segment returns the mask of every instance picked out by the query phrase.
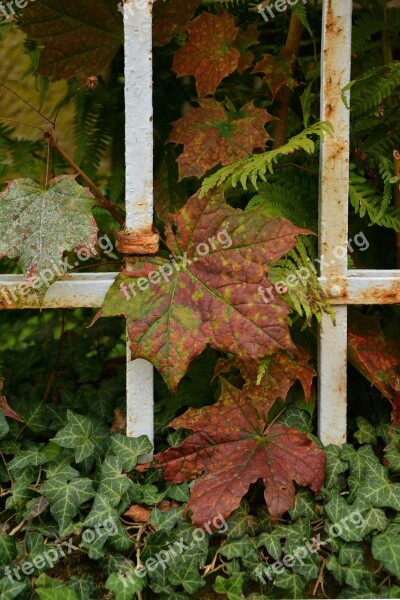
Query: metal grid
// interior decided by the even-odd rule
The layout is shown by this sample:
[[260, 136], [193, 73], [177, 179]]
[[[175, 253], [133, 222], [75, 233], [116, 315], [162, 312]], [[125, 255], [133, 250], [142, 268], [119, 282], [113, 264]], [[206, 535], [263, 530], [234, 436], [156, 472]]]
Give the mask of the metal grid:
[[[346, 437], [347, 331], [347, 306], [355, 304], [384, 304], [400, 302], [400, 271], [348, 270], [346, 253], [339, 262], [333, 251], [339, 246], [347, 248], [348, 228], [349, 129], [349, 113], [341, 98], [341, 90], [350, 82], [352, 1], [348, 0], [323, 0], [322, 94], [322, 120], [328, 120], [334, 125], [334, 137], [326, 137], [322, 144], [321, 162], [320, 213], [320, 257], [324, 257], [322, 264], [320, 282], [335, 306], [336, 326], [327, 315], [322, 320], [319, 337], [319, 434], [324, 444], [344, 442]], [[150, 231], [153, 219], [152, 72], [151, 39], [151, 6], [137, 10], [133, 0], [126, 2], [125, 16], [126, 92], [126, 191], [127, 227], [136, 232]], [[141, 360], [130, 361], [128, 348], [127, 381], [127, 433], [131, 436], [146, 434], [153, 439], [153, 368], [148, 362]], [[100, 307], [117, 274], [72, 274], [52, 285], [45, 298], [44, 308]], [[22, 276], [4, 275], [0, 277], [0, 286], [10, 286], [22, 282]], [[26, 304], [26, 309], [38, 306]]]

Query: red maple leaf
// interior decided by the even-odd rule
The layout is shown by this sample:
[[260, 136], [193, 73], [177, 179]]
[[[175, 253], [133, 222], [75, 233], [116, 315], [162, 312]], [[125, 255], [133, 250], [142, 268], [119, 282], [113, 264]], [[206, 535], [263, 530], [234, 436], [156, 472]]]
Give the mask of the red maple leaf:
[[226, 113], [223, 104], [213, 99], [201, 100], [199, 108], [191, 108], [188, 115], [176, 121], [170, 134], [169, 141], [184, 145], [184, 149], [178, 160], [180, 175], [180, 179], [191, 176], [201, 177], [210, 169], [219, 164], [225, 166], [231, 164], [248, 155], [256, 148], [264, 148], [267, 141], [271, 139], [265, 129], [265, 124], [275, 118], [264, 109], [256, 108], [251, 101], [235, 113]]
[[245, 381], [244, 392], [248, 390], [252, 398], [264, 402], [265, 409], [264, 414], [266, 419], [271, 407], [277, 398], [285, 400], [291, 387], [299, 380], [302, 386], [306, 400], [310, 400], [313, 380], [316, 375], [316, 371], [309, 361], [311, 357], [307, 351], [297, 348], [295, 357], [285, 352], [279, 352], [265, 360], [261, 369], [259, 363], [253, 362], [242, 363], [237, 359], [219, 359], [216, 368], [216, 375], [226, 373], [234, 367], [239, 369]]
[[200, 0], [159, 0], [154, 4], [153, 13], [153, 42], [155, 46], [162, 46], [170, 42], [173, 36], [179, 34], [184, 30], [196, 11]]
[[292, 67], [295, 59], [294, 56], [288, 58], [266, 54], [257, 64], [252, 73], [264, 73], [264, 79], [271, 91], [273, 100], [276, 97], [281, 87], [285, 85], [292, 89], [297, 86], [297, 83], [292, 76]]
[[209, 94], [213, 94], [224, 77], [228, 76], [237, 69], [240, 54], [238, 50], [234, 48], [232, 43], [236, 38], [239, 30], [234, 23], [234, 18], [227, 13], [216, 15], [208, 13], [203, 13], [188, 26], [190, 34], [189, 40], [186, 45], [175, 54], [172, 67], [179, 77], [186, 75], [194, 75], [199, 96], [203, 97]]
[[240, 390], [223, 380], [220, 400], [216, 404], [200, 409], [190, 409], [171, 423], [170, 427], [191, 429], [193, 433], [177, 448], [171, 448], [155, 457], [160, 466], [164, 468], [164, 478], [176, 484], [192, 479], [204, 472], [195, 482], [187, 508], [192, 514], [192, 522], [201, 527], [220, 513], [225, 519], [236, 509], [252, 483], [262, 478], [265, 488], [264, 496], [271, 516], [281, 515], [293, 506], [295, 494], [294, 481], [303, 486], [310, 486], [315, 492], [319, 491], [323, 483], [325, 460], [324, 452], [305, 435], [280, 423], [267, 423], [265, 415], [267, 407], [265, 401], [259, 398], [256, 391], [254, 400], [250, 387]]
[[240, 53], [240, 56], [237, 69], [240, 74], [244, 72], [248, 68], [252, 65], [254, 58], [254, 54], [248, 49], [258, 43], [258, 38], [259, 32], [256, 24], [251, 24], [247, 31], [240, 29], [239, 33], [234, 43], [234, 47], [238, 49]]
[[290, 307], [278, 297], [274, 303], [265, 304], [259, 293], [260, 286], [268, 287], [268, 264], [276, 261], [295, 246], [297, 235], [309, 232], [295, 226], [286, 220], [265, 217], [262, 208], [245, 212], [231, 207], [224, 202], [222, 192], [208, 194], [200, 199], [198, 194], [192, 197], [176, 215], [170, 216], [166, 229], [166, 243], [171, 260], [161, 258], [137, 259], [130, 272], [121, 273], [108, 292], [105, 302], [98, 316], [126, 315], [133, 357], [150, 360], [161, 373], [170, 387], [174, 389], [185, 374], [191, 361], [210, 344], [215, 349], [234, 354], [244, 360], [265, 358], [281, 350], [295, 351], [288, 330], [287, 315]]
[[392, 417], [394, 422], [400, 423], [400, 375], [398, 371], [400, 364], [400, 344], [398, 340], [386, 340], [380, 325], [378, 318], [357, 314], [349, 327], [348, 340], [348, 353], [351, 364], [379, 390], [392, 404], [393, 412]]

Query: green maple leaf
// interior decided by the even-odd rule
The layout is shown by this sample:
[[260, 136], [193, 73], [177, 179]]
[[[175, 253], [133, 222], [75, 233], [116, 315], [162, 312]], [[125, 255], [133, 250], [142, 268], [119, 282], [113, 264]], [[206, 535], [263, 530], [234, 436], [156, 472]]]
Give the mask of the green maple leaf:
[[61, 0], [37, 0], [24, 9], [22, 29], [32, 38], [38, 41], [45, 48], [41, 54], [38, 71], [52, 79], [67, 79], [71, 77], [85, 77], [98, 75], [111, 61], [123, 41], [122, 17], [117, 8], [117, 3], [112, 0], [69, 0], [65, 2]]
[[82, 478], [75, 479], [68, 483], [64, 480], [60, 478], [51, 478], [44, 482], [40, 489], [40, 493], [50, 501], [50, 511], [56, 520], [59, 526], [61, 534], [67, 529], [78, 512], [81, 505], [95, 496], [95, 492], [90, 479]]
[[136, 438], [128, 438], [127, 436], [120, 434], [114, 434], [111, 439], [111, 446], [112, 450], [119, 458], [121, 460], [122, 468], [126, 471], [131, 472], [136, 466], [138, 461], [138, 457], [149, 453], [152, 451], [153, 447], [147, 436], [140, 436]]
[[97, 227], [91, 212], [94, 202], [94, 198], [89, 191], [75, 182], [75, 176], [65, 175], [54, 179], [49, 183], [46, 191], [37, 183], [30, 179], [18, 179], [10, 182], [6, 190], [0, 194], [0, 258], [6, 256], [17, 261], [33, 291], [37, 290], [42, 296], [46, 291], [46, 281], [39, 276], [46, 274], [46, 279], [50, 283], [64, 274], [65, 268], [63, 260], [63, 252], [72, 251], [84, 246], [94, 254], [97, 240]]
[[[289, 306], [278, 297], [273, 303], [266, 304], [260, 295], [260, 287], [269, 288], [270, 283], [266, 276], [268, 264], [276, 261], [295, 246], [297, 235], [307, 232], [282, 219], [266, 218], [261, 208], [246, 212], [232, 208], [225, 203], [222, 194], [218, 192], [199, 199], [198, 193], [192, 197], [177, 215], [170, 217], [166, 230], [166, 243], [175, 263], [162, 258], [138, 259], [131, 272], [120, 275], [109, 291], [98, 317], [124, 315], [128, 318], [128, 328], [133, 358], [146, 358], [156, 366], [173, 390], [185, 374], [191, 361], [210, 344], [215, 349], [233, 354], [244, 360], [265, 358], [281, 350], [296, 352], [290, 338], [287, 320]], [[169, 277], [160, 276], [168, 270]]]
[[78, 464], [96, 452], [102, 452], [102, 442], [107, 432], [102, 426], [98, 426], [93, 420], [88, 417], [76, 414], [69, 410], [67, 413], [68, 424], [58, 432], [53, 440], [60, 446], [64, 448], [73, 448], [75, 451], [75, 459]]

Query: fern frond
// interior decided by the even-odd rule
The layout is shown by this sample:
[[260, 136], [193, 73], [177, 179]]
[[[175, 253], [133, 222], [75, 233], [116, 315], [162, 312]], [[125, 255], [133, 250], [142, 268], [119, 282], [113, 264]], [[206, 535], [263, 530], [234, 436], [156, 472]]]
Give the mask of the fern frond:
[[325, 133], [332, 134], [332, 125], [328, 122], [319, 122], [304, 130], [299, 134], [294, 137], [286, 144], [277, 149], [272, 150], [258, 155], [251, 155], [219, 170], [215, 173], [204, 180], [201, 190], [200, 197], [202, 197], [209, 191], [224, 184], [235, 187], [239, 181], [243, 188], [247, 190], [247, 182], [250, 180], [254, 187], [258, 190], [257, 183], [258, 178], [266, 181], [265, 175], [267, 171], [272, 174], [274, 165], [276, 165], [280, 158], [292, 154], [299, 149], [313, 155], [315, 149], [315, 143], [312, 137], [315, 136], [323, 137]]
[[349, 195], [351, 204], [357, 213], [362, 217], [368, 216], [372, 224], [376, 224], [396, 231], [400, 231], [400, 210], [392, 206], [386, 206], [382, 211], [383, 198], [376, 193], [368, 184], [367, 180], [363, 177], [351, 170], [350, 175]]
[[391, 63], [371, 69], [358, 78], [350, 82], [342, 91], [342, 98], [347, 107], [348, 105], [346, 94], [351, 89], [351, 110], [356, 116], [365, 114], [383, 103], [385, 99], [391, 96], [400, 85], [400, 61], [396, 61]]
[[[320, 323], [323, 313], [330, 314], [333, 318], [333, 310], [320, 285], [316, 271], [316, 263], [317, 253], [315, 241], [305, 236], [300, 236], [296, 247], [278, 262], [272, 266], [268, 275], [271, 282], [275, 284], [281, 283], [287, 286], [286, 299], [294, 310], [301, 316], [306, 317], [309, 323], [314, 315]], [[294, 281], [298, 282], [292, 286], [285, 284]]]

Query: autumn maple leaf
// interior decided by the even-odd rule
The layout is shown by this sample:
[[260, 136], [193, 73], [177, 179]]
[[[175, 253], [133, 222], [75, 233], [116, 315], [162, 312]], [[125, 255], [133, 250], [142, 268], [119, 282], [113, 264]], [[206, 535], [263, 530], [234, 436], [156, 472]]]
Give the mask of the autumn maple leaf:
[[292, 89], [297, 86], [297, 83], [292, 76], [291, 71], [294, 60], [294, 57], [288, 58], [266, 54], [257, 64], [252, 73], [263, 73], [265, 81], [271, 90], [272, 98], [275, 99], [280, 89], [285, 85]]
[[240, 51], [240, 56], [237, 69], [240, 74], [244, 72], [248, 68], [252, 65], [254, 58], [254, 54], [248, 49], [252, 46], [258, 43], [258, 38], [259, 32], [256, 24], [251, 24], [247, 30], [240, 29], [239, 33], [235, 41], [234, 46]]
[[190, 480], [204, 472], [195, 482], [187, 508], [194, 524], [201, 526], [211, 521], [216, 515], [222, 514], [225, 519], [236, 509], [252, 483], [262, 478], [265, 488], [264, 496], [271, 516], [281, 515], [293, 506], [295, 494], [294, 481], [303, 486], [308, 486], [316, 492], [320, 490], [324, 477], [325, 455], [305, 434], [276, 422], [268, 424], [265, 416], [272, 402], [260, 398], [256, 390], [254, 399], [251, 388], [239, 390], [223, 379], [220, 399], [216, 404], [200, 409], [190, 409], [171, 423], [169, 427], [191, 429], [194, 433], [187, 438], [180, 447], [172, 448], [154, 457], [164, 469], [164, 478], [175, 484]]
[[190, 37], [186, 45], [175, 54], [172, 67], [179, 77], [186, 75], [194, 75], [199, 96], [203, 97], [209, 94], [213, 94], [223, 79], [237, 69], [240, 56], [240, 52], [231, 44], [236, 38], [239, 30], [234, 23], [234, 18], [227, 13], [216, 15], [208, 13], [203, 13], [188, 26]]
[[199, 4], [199, 0], [160, 0], [154, 4], [153, 13], [153, 42], [155, 46], [161, 46], [170, 42], [174, 35], [181, 33], [193, 16]]
[[400, 345], [398, 340], [390, 340], [386, 339], [380, 326], [379, 319], [375, 317], [371, 317], [357, 313], [354, 317], [350, 326], [348, 336], [348, 353], [351, 364], [379, 390], [392, 404], [393, 412], [392, 417], [395, 422], [400, 423], [400, 375], [398, 371], [400, 364]]
[[269, 356], [282, 349], [294, 352], [287, 321], [289, 306], [278, 297], [274, 303], [265, 304], [259, 294], [259, 286], [269, 287], [267, 276], [268, 266], [294, 247], [298, 235], [309, 232], [295, 226], [286, 220], [265, 217], [262, 208], [245, 212], [231, 207], [225, 203], [221, 192], [209, 194], [200, 199], [198, 194], [192, 197], [176, 215], [170, 217], [166, 229], [166, 243], [171, 259], [153, 258], [137, 260], [131, 271], [121, 274], [110, 289], [98, 316], [126, 315], [133, 358], [144, 358], [152, 362], [161, 373], [169, 386], [174, 389], [185, 374], [191, 361], [210, 344], [215, 349], [231, 353], [245, 360], [256, 360]]
[[234, 163], [239, 159], [248, 156], [255, 148], [264, 148], [267, 141], [271, 139], [265, 129], [265, 124], [275, 118], [264, 109], [256, 108], [251, 101], [245, 105], [236, 113], [227, 113], [223, 104], [213, 99], [201, 100], [199, 109], [192, 107], [188, 114], [175, 122], [169, 140], [184, 145], [184, 149], [178, 160], [180, 175], [180, 179], [191, 176], [201, 177], [210, 169], [219, 164], [224, 166]]

